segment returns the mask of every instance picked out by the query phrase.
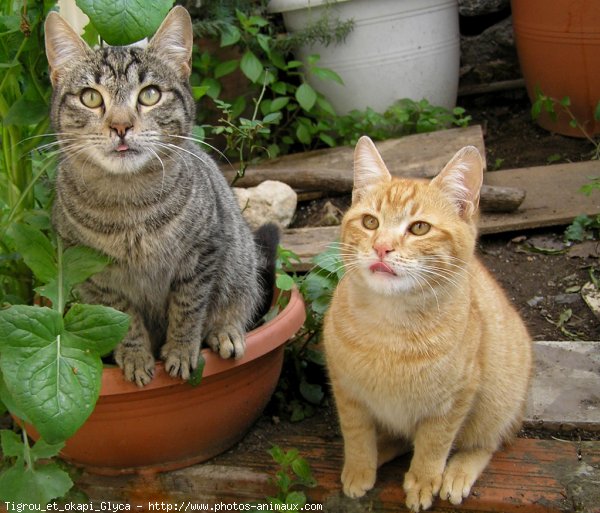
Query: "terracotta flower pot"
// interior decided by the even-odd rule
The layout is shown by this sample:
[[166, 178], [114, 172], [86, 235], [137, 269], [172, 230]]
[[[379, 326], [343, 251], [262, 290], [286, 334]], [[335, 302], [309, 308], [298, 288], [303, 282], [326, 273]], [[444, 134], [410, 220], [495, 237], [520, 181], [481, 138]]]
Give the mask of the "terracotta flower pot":
[[[600, 122], [594, 120], [594, 110], [600, 99], [600, 6], [597, 0], [511, 0], [515, 39], [521, 67], [531, 102], [535, 101], [537, 86], [547, 96], [560, 100], [566, 96], [570, 98], [572, 112], [590, 135], [600, 133]], [[582, 137], [581, 130], [569, 126], [570, 117], [564, 113], [560, 107], [555, 106], [559, 118], [555, 121], [544, 113], [539, 118], [538, 123], [548, 130], [566, 135]]]
[[246, 354], [241, 360], [224, 360], [206, 348], [203, 353], [206, 362], [200, 386], [193, 387], [189, 383], [171, 378], [164, 370], [163, 363], [158, 361], [154, 378], [148, 385], [142, 388], [124, 380], [120, 368], [106, 368], [103, 373], [101, 393], [93, 413], [79, 431], [68, 440], [61, 454], [64, 459], [91, 472], [110, 475], [123, 474], [146, 470], [163, 471], [176, 469], [206, 460], [226, 450], [239, 441], [260, 415], [275, 389], [282, 367], [285, 343], [303, 324], [305, 317], [304, 301], [298, 291], [293, 289], [287, 306], [271, 321], [248, 333]]

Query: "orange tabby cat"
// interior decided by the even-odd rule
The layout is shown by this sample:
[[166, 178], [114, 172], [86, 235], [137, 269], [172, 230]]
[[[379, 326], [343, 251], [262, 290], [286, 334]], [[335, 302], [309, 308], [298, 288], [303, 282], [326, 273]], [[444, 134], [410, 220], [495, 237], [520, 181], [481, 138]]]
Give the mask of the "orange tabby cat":
[[476, 215], [482, 178], [482, 161], [476, 147], [463, 147], [432, 182], [392, 178], [370, 138], [362, 136], [355, 149], [353, 202], [342, 223], [341, 251], [347, 272], [336, 290], [325, 321], [324, 338], [326, 357], [344, 440], [344, 465], [341, 478], [345, 495], [359, 498], [374, 486], [377, 467], [412, 446], [414, 451], [404, 482], [407, 506], [415, 511], [431, 507], [435, 495], [459, 505], [500, 445], [513, 436], [520, 424], [524, 410], [531, 367], [531, 340], [523, 323], [499, 287], [474, 254], [476, 235]]

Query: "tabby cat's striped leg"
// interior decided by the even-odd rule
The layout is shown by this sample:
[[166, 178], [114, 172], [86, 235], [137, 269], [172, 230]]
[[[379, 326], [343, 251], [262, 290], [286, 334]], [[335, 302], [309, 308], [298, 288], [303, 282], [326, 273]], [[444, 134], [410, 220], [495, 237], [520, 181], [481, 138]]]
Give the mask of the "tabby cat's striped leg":
[[180, 377], [186, 381], [189, 377], [191, 372], [197, 367], [202, 339], [202, 331], [206, 316], [206, 305], [209, 294], [201, 295], [202, 288], [198, 281], [198, 276], [191, 280], [183, 280], [173, 285], [168, 308], [168, 325], [166, 342], [161, 348], [161, 357], [165, 363], [165, 369], [173, 377]]
[[149, 383], [154, 375], [155, 361], [152, 352], [150, 338], [142, 319], [136, 312], [126, 312], [130, 314], [130, 326], [127, 334], [125, 338], [114, 350], [114, 357], [116, 362], [122, 370], [126, 379], [135, 383], [141, 387]]
[[[107, 305], [128, 314], [130, 318], [130, 326], [124, 339], [118, 344], [113, 353], [116, 362], [123, 371], [125, 378], [141, 387], [149, 383], [154, 374], [155, 360], [152, 353], [150, 337], [140, 314], [132, 308], [128, 300], [122, 296], [120, 292], [92, 278], [80, 286], [80, 292], [85, 299], [91, 303]], [[96, 279], [101, 280], [102, 274]]]

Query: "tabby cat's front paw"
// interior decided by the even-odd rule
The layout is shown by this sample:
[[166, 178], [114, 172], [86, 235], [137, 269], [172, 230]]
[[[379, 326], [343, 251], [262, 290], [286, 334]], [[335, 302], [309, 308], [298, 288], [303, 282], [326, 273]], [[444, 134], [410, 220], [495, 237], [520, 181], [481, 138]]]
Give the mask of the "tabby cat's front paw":
[[207, 339], [207, 343], [214, 352], [219, 354], [222, 358], [227, 359], [233, 357], [237, 359], [243, 358], [245, 351], [245, 333], [237, 327], [232, 325], [227, 325], [218, 328], [210, 332]]
[[342, 472], [341, 479], [345, 495], [352, 498], [358, 498], [364, 496], [366, 492], [372, 489], [375, 483], [376, 477], [376, 470], [369, 468], [350, 468], [346, 465], [345, 465]]
[[191, 373], [197, 366], [200, 350], [200, 344], [194, 343], [178, 343], [170, 341], [166, 343], [161, 350], [161, 357], [164, 361], [165, 369], [171, 377], [179, 377], [185, 380], [189, 379]]
[[439, 493], [442, 481], [442, 474], [436, 474], [431, 475], [425, 474], [419, 475], [409, 470], [406, 474], [403, 487], [406, 494], [406, 504], [409, 509], [415, 512], [428, 509], [432, 506], [434, 497]]
[[140, 346], [129, 346], [121, 342], [114, 351], [114, 357], [116, 362], [123, 371], [124, 376], [126, 380], [136, 383], [140, 388], [150, 382], [154, 375], [155, 361], [153, 355], [146, 347]]

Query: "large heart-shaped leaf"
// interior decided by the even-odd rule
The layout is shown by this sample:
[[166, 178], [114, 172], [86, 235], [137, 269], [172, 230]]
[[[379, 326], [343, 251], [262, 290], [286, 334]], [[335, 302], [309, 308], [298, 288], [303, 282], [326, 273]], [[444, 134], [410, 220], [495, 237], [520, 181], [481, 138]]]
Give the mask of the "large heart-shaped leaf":
[[46, 308], [17, 305], [0, 312], [0, 366], [8, 392], [13, 400], [35, 426], [45, 440], [53, 444], [66, 439], [75, 433], [92, 412], [100, 391], [102, 367], [100, 356], [111, 350], [125, 335], [130, 320], [127, 315], [112, 309], [96, 305], [75, 305], [64, 318], [56, 311]]
[[152, 35], [158, 28], [173, 4], [173, 0], [76, 0], [76, 3], [85, 14], [89, 17], [91, 22], [98, 31], [101, 37], [110, 45], [126, 45], [136, 42]]

